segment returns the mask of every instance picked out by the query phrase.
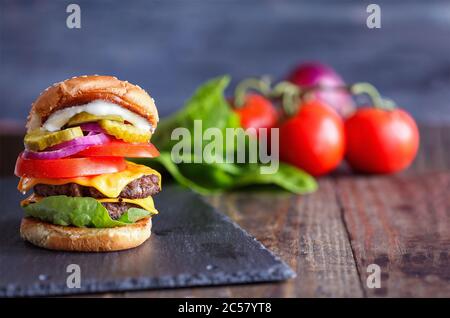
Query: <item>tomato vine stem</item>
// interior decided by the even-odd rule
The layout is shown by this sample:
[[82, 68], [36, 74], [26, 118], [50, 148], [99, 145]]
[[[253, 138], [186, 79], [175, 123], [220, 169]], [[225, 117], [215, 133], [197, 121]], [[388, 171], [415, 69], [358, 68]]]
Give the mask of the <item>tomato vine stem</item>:
[[249, 90], [253, 90], [267, 97], [271, 94], [271, 83], [270, 78], [266, 77], [260, 78], [249, 78], [242, 81], [236, 86], [235, 93], [235, 107], [239, 108], [243, 106], [245, 102], [246, 96]]
[[389, 110], [395, 109], [395, 104], [392, 100], [383, 98], [379, 92], [372, 84], [366, 82], [357, 83], [353, 84], [349, 87], [350, 94], [357, 95], [364, 94], [368, 95], [372, 102], [372, 104], [375, 108], [379, 108]]
[[331, 86], [317, 85], [306, 87], [300, 87], [290, 82], [286, 81], [279, 82], [272, 89], [271, 81], [267, 76], [260, 78], [249, 78], [242, 81], [236, 86], [235, 93], [235, 107], [239, 108], [244, 105], [246, 96], [249, 90], [255, 91], [268, 98], [280, 98], [282, 107], [288, 116], [292, 116], [296, 114], [301, 106], [301, 102], [310, 94], [317, 91], [329, 91], [344, 90], [353, 95], [357, 95], [366, 94], [370, 99], [374, 107], [388, 110], [392, 110], [396, 107], [395, 103], [389, 99], [383, 98], [377, 89], [372, 84], [365, 82], [361, 82], [348, 85]]

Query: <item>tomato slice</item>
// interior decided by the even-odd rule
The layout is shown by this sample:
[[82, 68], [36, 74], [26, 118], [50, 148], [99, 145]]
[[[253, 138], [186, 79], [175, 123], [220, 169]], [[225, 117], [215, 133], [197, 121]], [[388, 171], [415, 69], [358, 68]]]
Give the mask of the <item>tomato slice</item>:
[[117, 157], [140, 158], [153, 158], [159, 156], [159, 152], [153, 144], [147, 143], [129, 143], [117, 140], [113, 140], [105, 144], [100, 145], [92, 146], [78, 153], [77, 152], [77, 156], [86, 157]]
[[22, 152], [17, 159], [15, 170], [15, 175], [19, 177], [27, 176], [37, 178], [69, 178], [120, 172], [126, 169], [126, 163], [123, 158], [115, 157], [102, 157], [80, 158], [71, 158], [44, 160], [30, 159], [25, 159]]

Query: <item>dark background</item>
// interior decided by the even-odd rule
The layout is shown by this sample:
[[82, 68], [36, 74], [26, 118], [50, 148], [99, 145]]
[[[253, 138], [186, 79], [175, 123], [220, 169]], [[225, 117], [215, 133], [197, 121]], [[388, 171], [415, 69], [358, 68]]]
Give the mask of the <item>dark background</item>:
[[[409, 110], [422, 122], [442, 123], [450, 121], [450, 1], [376, 1], [382, 9], [382, 28], [369, 30], [366, 26], [366, 7], [371, 1], [224, 1], [158, 1], [14, 1], [0, 0], [0, 71], [1, 123], [5, 124], [8, 119], [24, 121], [31, 103], [44, 88], [53, 83], [75, 75], [90, 74], [111, 74], [140, 85], [149, 91], [156, 100], [161, 115], [166, 115], [178, 108], [200, 83], [211, 77], [226, 73], [233, 76], [234, 82], [248, 76], [268, 74], [281, 79], [297, 61], [319, 60], [330, 64], [338, 70], [348, 82], [369, 81], [378, 86], [385, 95], [390, 97]], [[65, 8], [70, 2], [81, 5], [82, 29], [67, 29]]]

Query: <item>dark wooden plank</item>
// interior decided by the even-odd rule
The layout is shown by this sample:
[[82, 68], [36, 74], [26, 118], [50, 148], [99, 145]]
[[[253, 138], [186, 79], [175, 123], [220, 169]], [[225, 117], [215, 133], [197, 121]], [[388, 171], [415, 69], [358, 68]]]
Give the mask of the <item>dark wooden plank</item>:
[[215, 288], [133, 293], [125, 296], [169, 297], [173, 296], [182, 297], [359, 297], [363, 296], [355, 264], [345, 228], [341, 218], [339, 206], [337, 202], [334, 185], [332, 179], [323, 179], [320, 183], [320, 190], [312, 195], [300, 196], [283, 193], [263, 192], [241, 192], [212, 197], [208, 199], [212, 204], [228, 214], [235, 221], [291, 266], [297, 273], [297, 278], [278, 284], [260, 284], [248, 286], [223, 287]]
[[[390, 177], [347, 177], [337, 180], [337, 187], [352, 245], [363, 284], [368, 296], [409, 297], [450, 297], [450, 271], [449, 262], [450, 240], [450, 173], [442, 172], [423, 175]], [[367, 269], [368, 264], [378, 264], [382, 271], [381, 289], [370, 289], [366, 287]]]
[[404, 174], [414, 174], [432, 171], [441, 171], [448, 168], [448, 164], [450, 158], [446, 158], [445, 153], [445, 148], [444, 143], [449, 143], [448, 136], [450, 131], [449, 128], [440, 126], [419, 126], [420, 134], [420, 147], [416, 158], [409, 170], [405, 171]]

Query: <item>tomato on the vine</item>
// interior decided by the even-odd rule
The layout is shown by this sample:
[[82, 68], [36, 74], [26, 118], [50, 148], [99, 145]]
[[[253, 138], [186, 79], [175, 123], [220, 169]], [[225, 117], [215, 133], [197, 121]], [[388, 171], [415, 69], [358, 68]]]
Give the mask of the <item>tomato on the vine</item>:
[[322, 102], [316, 100], [312, 100], [302, 103], [298, 112], [292, 117], [283, 122], [280, 127], [280, 159], [293, 165], [315, 176], [323, 175], [331, 171], [337, 167], [343, 159], [345, 151], [345, 146], [344, 125], [340, 116], [330, 107]]
[[233, 104], [234, 110], [238, 115], [240, 120], [241, 126], [245, 129], [250, 128], [254, 128], [258, 132], [258, 128], [272, 128], [276, 125], [278, 118], [278, 114], [275, 108], [270, 100], [258, 94], [247, 94], [244, 101], [243, 105], [239, 107]]
[[351, 117], [346, 120], [345, 126], [347, 141], [347, 145], [346, 158], [351, 167], [358, 171], [369, 173], [393, 173], [402, 170], [409, 166], [415, 157], [419, 146], [419, 134], [417, 126], [413, 118], [406, 111], [396, 108], [392, 109], [388, 109], [369, 107], [365, 107], [357, 110]]

